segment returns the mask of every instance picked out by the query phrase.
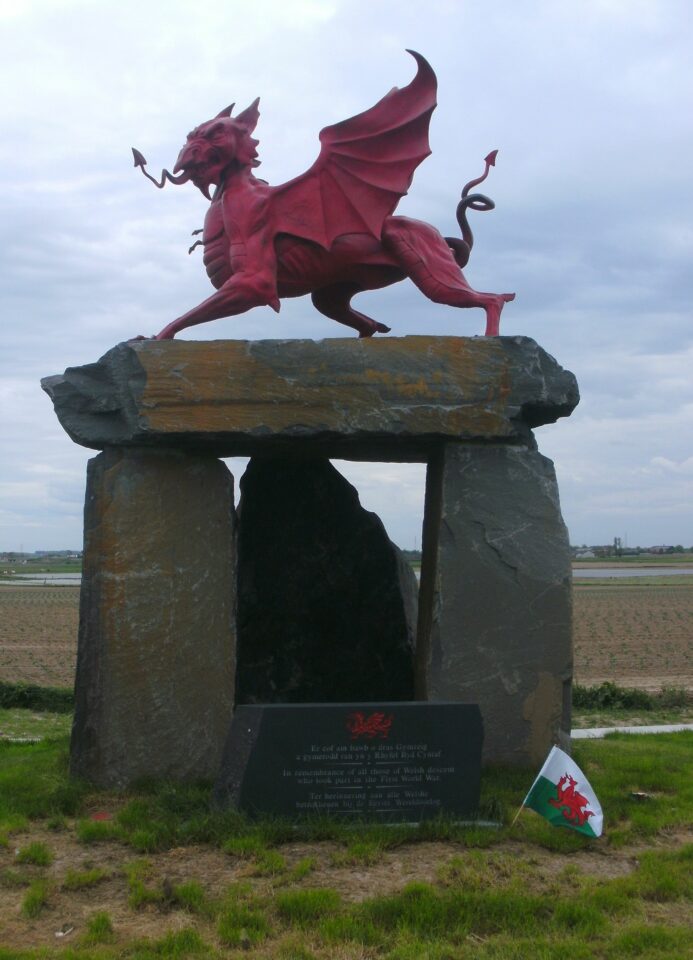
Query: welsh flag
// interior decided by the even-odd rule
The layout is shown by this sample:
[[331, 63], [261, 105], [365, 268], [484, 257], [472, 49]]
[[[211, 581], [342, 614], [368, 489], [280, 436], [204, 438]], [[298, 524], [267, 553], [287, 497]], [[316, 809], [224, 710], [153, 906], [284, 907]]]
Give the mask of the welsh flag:
[[602, 809], [591, 786], [580, 769], [566, 753], [554, 745], [522, 805], [531, 808], [556, 826], [568, 827], [591, 837], [600, 837], [604, 823]]

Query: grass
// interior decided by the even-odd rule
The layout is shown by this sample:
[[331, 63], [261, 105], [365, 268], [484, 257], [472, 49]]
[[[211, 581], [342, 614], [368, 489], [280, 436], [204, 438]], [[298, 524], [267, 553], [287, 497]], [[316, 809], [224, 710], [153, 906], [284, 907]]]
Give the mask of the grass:
[[108, 870], [100, 868], [96, 868], [80, 871], [69, 868], [65, 877], [62, 883], [62, 889], [68, 891], [84, 890], [110, 878], [111, 874]]
[[693, 563], [693, 553], [687, 551], [668, 554], [650, 554], [646, 553], [615, 556], [573, 559], [573, 563], [585, 564], [597, 567], [602, 566], [606, 563], [613, 564], [655, 566], [671, 564], [678, 565], [684, 565]]
[[50, 865], [53, 861], [53, 855], [44, 842], [38, 841], [34, 841], [17, 851], [15, 858], [15, 862], [19, 864], [31, 864], [44, 867]]
[[48, 881], [44, 879], [38, 879], [31, 883], [22, 901], [21, 910], [22, 916], [28, 919], [37, 919], [47, 904], [49, 899], [50, 887]]
[[[652, 736], [617, 735], [575, 744], [575, 758], [596, 791], [606, 814], [606, 836], [597, 842], [553, 827], [529, 810], [509, 825], [536, 771], [492, 769], [484, 773], [482, 803], [507, 825], [496, 831], [462, 827], [440, 818], [417, 827], [308, 821], [298, 833], [291, 824], [276, 820], [250, 821], [236, 813], [210, 810], [210, 785], [143, 784], [115, 805], [113, 821], [93, 822], [85, 816], [87, 809], [109, 809], [114, 797], [67, 781], [65, 742], [0, 746], [0, 810], [7, 838], [22, 830], [21, 856], [0, 873], [2, 893], [14, 903], [13, 925], [25, 924], [21, 949], [0, 948], [0, 960], [148, 960], [205, 956], [211, 960], [246, 955], [264, 960], [501, 960], [577, 958], [665, 960], [693, 955], [693, 934], [685, 921], [693, 899], [693, 846], [672, 839], [684, 835], [693, 821], [693, 784], [689, 775], [693, 733]], [[44, 830], [51, 821], [61, 825], [54, 841], [89, 844], [91, 861], [78, 870], [53, 864], [50, 877], [35, 875], [48, 867], [52, 844], [31, 836], [36, 823]], [[437, 842], [442, 856], [423, 881], [393, 883], [394, 867], [405, 855], [417, 863], [416, 843]], [[195, 876], [195, 844], [216, 849], [219, 864], [228, 864], [212, 886], [203, 869]], [[78, 916], [71, 902], [91, 905], [67, 944], [42, 947], [65, 918]], [[99, 842], [108, 839], [108, 857], [101, 862]], [[138, 924], [136, 935], [127, 932], [128, 917]], [[152, 921], [157, 936], [141, 937]], [[350, 877], [348, 889], [335, 882], [335, 870], [342, 881]], [[114, 865], [115, 850], [121, 850], [121, 867]], [[602, 873], [594, 864], [613, 865]], [[172, 876], [168, 864], [180, 865]]]
[[605, 682], [597, 686], [588, 687], [575, 684], [573, 688], [573, 727], [584, 728], [600, 726], [673, 724], [691, 722], [693, 715], [693, 699], [685, 688], [663, 687], [660, 691], [653, 693], [638, 689], [624, 688], [610, 682]]
[[[582, 727], [690, 722], [693, 715], [693, 700], [684, 688], [666, 687], [656, 693], [621, 687], [611, 682], [605, 682], [597, 686], [588, 687], [575, 684], [573, 690], [573, 721], [576, 728]], [[0, 738], [39, 739], [61, 737], [69, 734], [72, 721], [71, 709], [72, 693], [65, 690], [4, 684], [0, 683], [0, 706], [4, 702], [32, 702], [31, 708], [19, 706], [8, 709], [0, 708]], [[159, 842], [158, 833], [147, 836], [143, 833], [140, 839], [142, 852], [151, 852]], [[247, 838], [247, 843], [262, 845], [262, 839]], [[238, 855], [244, 855], [239, 846]]]
[[36, 740], [50, 738], [62, 737], [69, 734], [72, 722], [71, 714], [48, 712], [36, 712], [32, 710], [20, 708], [12, 709], [0, 709], [0, 739]]
[[114, 943], [115, 938], [115, 934], [112, 922], [109, 914], [105, 911], [98, 911], [88, 919], [86, 932], [81, 939], [81, 943], [86, 946], [91, 946]]

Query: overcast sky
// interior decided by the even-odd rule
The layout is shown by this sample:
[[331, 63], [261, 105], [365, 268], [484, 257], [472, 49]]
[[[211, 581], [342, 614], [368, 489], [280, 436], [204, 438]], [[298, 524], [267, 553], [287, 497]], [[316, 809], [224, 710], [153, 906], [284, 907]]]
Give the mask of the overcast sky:
[[[240, 109], [261, 95], [260, 176], [278, 184], [306, 170], [317, 154], [319, 129], [367, 108], [394, 85], [405, 86], [415, 71], [407, 46], [423, 52], [439, 76], [439, 96], [431, 127], [432, 155], [420, 167], [399, 212], [431, 222], [444, 233], [456, 233], [455, 208], [462, 184], [479, 173], [488, 150], [499, 148], [498, 164], [485, 187], [497, 210], [473, 217], [476, 243], [466, 275], [476, 289], [518, 292], [503, 314], [501, 333], [531, 336], [578, 378], [583, 400], [573, 416], [536, 431], [540, 450], [555, 461], [571, 542], [693, 543], [693, 192], [692, 23], [689, 0], [338, 0], [109, 2], [105, 0], [0, 0], [2, 119], [0, 434], [0, 550], [80, 547], [86, 459], [93, 454], [73, 444], [60, 427], [38, 379], [95, 360], [119, 341], [157, 330], [211, 293], [198, 251], [187, 256], [190, 231], [201, 225], [207, 202], [192, 185], [157, 191], [132, 167], [130, 146], [142, 150], [153, 173], [172, 166], [188, 130], [234, 100]], [[424, 471], [421, 465], [351, 465], [346, 472], [401, 546], [419, 545]], [[393, 334], [477, 335], [483, 332], [483, 312], [434, 306], [407, 281], [386, 290], [363, 295], [355, 304], [392, 327]], [[304, 300], [285, 302], [278, 317], [268, 308], [187, 330], [182, 339], [324, 338], [346, 334]]]

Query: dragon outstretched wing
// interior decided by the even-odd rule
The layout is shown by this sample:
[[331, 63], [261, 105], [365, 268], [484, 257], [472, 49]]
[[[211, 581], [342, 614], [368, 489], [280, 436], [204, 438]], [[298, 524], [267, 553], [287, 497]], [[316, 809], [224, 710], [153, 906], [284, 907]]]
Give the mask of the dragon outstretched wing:
[[430, 153], [428, 131], [431, 115], [436, 105], [437, 78], [425, 58], [413, 51], [408, 51], [417, 62], [417, 74], [407, 87], [393, 89], [370, 109], [356, 116], [323, 129], [320, 134], [321, 151], [314, 165], [302, 175], [282, 185], [272, 188], [272, 215], [274, 230], [313, 241], [328, 250], [338, 236], [353, 233], [368, 233], [380, 239], [384, 219], [393, 213], [401, 197], [407, 193], [416, 168]]

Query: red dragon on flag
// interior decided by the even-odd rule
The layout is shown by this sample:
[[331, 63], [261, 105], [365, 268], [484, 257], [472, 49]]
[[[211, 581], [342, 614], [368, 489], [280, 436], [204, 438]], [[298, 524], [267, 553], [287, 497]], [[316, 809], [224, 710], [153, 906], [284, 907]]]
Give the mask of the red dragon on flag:
[[555, 808], [560, 810], [563, 816], [574, 826], [583, 826], [589, 818], [594, 816], [593, 812], [587, 809], [589, 802], [588, 798], [576, 790], [577, 781], [566, 772], [560, 779], [556, 786], [557, 798], [549, 798], [548, 802]]

